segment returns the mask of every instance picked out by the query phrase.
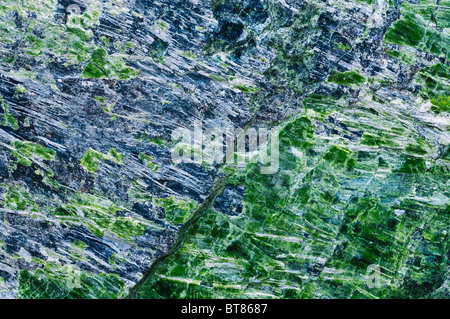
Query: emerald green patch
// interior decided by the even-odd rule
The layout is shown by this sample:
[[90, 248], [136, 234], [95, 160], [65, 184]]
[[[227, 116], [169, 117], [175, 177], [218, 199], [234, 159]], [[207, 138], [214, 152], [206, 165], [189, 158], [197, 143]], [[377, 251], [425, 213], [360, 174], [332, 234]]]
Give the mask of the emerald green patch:
[[238, 83], [232, 86], [233, 89], [237, 89], [243, 92], [248, 93], [255, 93], [259, 92], [259, 89], [257, 87], [251, 86], [247, 86], [241, 83]]
[[449, 82], [450, 76], [450, 67], [442, 63], [438, 63], [430, 67], [425, 68], [420, 71], [416, 77], [417, 81], [422, 84], [422, 91], [427, 95], [431, 103], [435, 106], [431, 109], [437, 113], [444, 111], [450, 113], [450, 86]]
[[389, 28], [385, 36], [385, 41], [391, 43], [402, 45], [414, 46], [418, 46], [421, 41], [425, 35], [426, 29], [422, 19], [418, 15], [411, 13], [407, 12]]
[[13, 148], [10, 153], [17, 158], [16, 162], [23, 165], [27, 166], [31, 166], [32, 162], [37, 159], [44, 160], [54, 160], [56, 153], [54, 150], [44, 147], [38, 144], [33, 143], [28, 141], [19, 141], [17, 140], [11, 143]]
[[1, 183], [0, 187], [4, 188], [6, 191], [3, 196], [4, 204], [4, 208], [21, 211], [25, 211], [30, 208], [32, 211], [38, 211], [38, 206], [35, 199], [25, 189], [21, 187], [17, 186], [12, 187]]
[[135, 76], [139, 76], [139, 70], [126, 66], [122, 58], [117, 56], [109, 56], [104, 47], [100, 47], [93, 52], [89, 61], [81, 76], [85, 78], [93, 78], [97, 79], [102, 78], [117, 78], [121, 80], [127, 80]]
[[159, 166], [153, 163], [154, 158], [143, 153], [140, 153], [139, 156], [140, 160], [142, 161], [144, 165], [152, 171], [154, 171], [158, 170]]
[[355, 87], [359, 87], [360, 86], [366, 82], [366, 80], [364, 76], [360, 75], [358, 71], [347, 71], [347, 72], [340, 73], [342, 72], [336, 72], [333, 74], [328, 78], [328, 82], [332, 82], [336, 83], [340, 85]]
[[414, 10], [403, 9], [401, 18], [396, 21], [387, 31], [385, 37], [385, 42], [396, 44], [404, 46], [409, 46], [417, 48], [417, 49], [437, 55], [444, 54], [448, 59], [450, 56], [450, 35], [444, 32], [440, 32], [427, 24], [420, 15], [415, 13]]
[[0, 104], [3, 109], [3, 120], [1, 124], [2, 125], [11, 127], [14, 130], [18, 130], [19, 128], [18, 122], [11, 114], [9, 110], [9, 105], [6, 103], [5, 102], [1, 94], [0, 95]]
[[165, 216], [167, 220], [171, 223], [176, 224], [182, 224], [186, 222], [190, 218], [197, 208], [198, 204], [194, 201], [189, 199], [178, 199], [172, 196], [171, 197], [154, 199], [154, 204], [165, 209]]
[[76, 278], [70, 277], [77, 274], [67, 267], [57, 269], [61, 266], [55, 265], [37, 269], [33, 273], [28, 270], [21, 270], [19, 276], [18, 297], [22, 299], [117, 299], [123, 295], [125, 287], [125, 283], [115, 274], [100, 274], [96, 275], [84, 271], [80, 273], [78, 283]]
[[123, 164], [122, 160], [124, 156], [124, 154], [117, 152], [115, 148], [111, 148], [107, 155], [92, 149], [90, 147], [89, 149], [82, 158], [80, 162], [81, 166], [82, 166], [89, 171], [95, 173], [98, 169], [98, 165], [101, 160], [109, 160], [119, 165]]
[[413, 174], [422, 174], [426, 172], [426, 165], [424, 159], [408, 156], [404, 157], [401, 167], [396, 171], [400, 173]]
[[121, 238], [126, 239], [132, 239], [136, 236], [142, 235], [149, 226], [156, 229], [162, 229], [153, 223], [138, 216], [126, 216], [115, 214], [119, 211], [128, 211], [124, 208], [116, 205], [112, 202], [106, 199], [96, 197], [92, 195], [87, 195], [79, 193], [76, 197], [71, 199], [69, 203], [60, 206], [54, 211], [54, 215], [58, 217], [63, 222], [70, 224], [76, 224], [80, 223], [85, 225], [92, 233], [101, 238], [105, 231], [115, 234]]

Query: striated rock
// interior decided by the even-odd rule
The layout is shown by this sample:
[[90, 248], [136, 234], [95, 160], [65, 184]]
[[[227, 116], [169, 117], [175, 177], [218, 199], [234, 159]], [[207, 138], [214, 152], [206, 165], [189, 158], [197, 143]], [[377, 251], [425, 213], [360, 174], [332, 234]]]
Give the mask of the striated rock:
[[[22, 1], [0, 0], [0, 101], [2, 109], [0, 133], [0, 229], [0, 297], [5, 298], [326, 298], [448, 298], [449, 222], [449, 118], [450, 40], [447, 1], [247, 0], [164, 0]], [[280, 128], [278, 171], [263, 175], [261, 161], [239, 165], [218, 162], [174, 163], [173, 150], [186, 150], [172, 134], [180, 127], [193, 131], [199, 122], [205, 129]], [[379, 285], [372, 286], [373, 267], [379, 270]]]

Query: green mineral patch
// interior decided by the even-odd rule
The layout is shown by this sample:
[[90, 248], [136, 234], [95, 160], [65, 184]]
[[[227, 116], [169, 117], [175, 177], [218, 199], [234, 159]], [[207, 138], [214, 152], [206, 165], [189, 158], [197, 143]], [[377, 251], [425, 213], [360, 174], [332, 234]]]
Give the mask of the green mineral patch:
[[409, 65], [413, 64], [415, 60], [413, 55], [407, 52], [403, 51], [392, 50], [388, 50], [387, 49], [386, 54], [398, 59], [402, 62]]
[[16, 86], [15, 91], [16, 93], [20, 93], [22, 94], [27, 92], [26, 87], [21, 84], [20, 84]]
[[386, 54], [391, 56], [395, 58], [399, 58], [401, 56], [401, 52], [400, 52], [396, 50], [388, 50], [387, 49]]
[[80, 164], [86, 169], [91, 172], [96, 172], [98, 169], [98, 164], [105, 156], [103, 153], [96, 151], [90, 148], [85, 154], [81, 160]]
[[159, 20], [158, 25], [162, 30], [166, 30], [167, 28], [167, 26], [165, 22], [164, 21], [160, 21]]
[[152, 171], [154, 171], [158, 170], [159, 166], [153, 163], [154, 159], [154, 158], [143, 153], [140, 153], [139, 156], [140, 159], [144, 165]]
[[339, 99], [339, 100], [330, 96], [317, 94], [311, 94], [304, 98], [302, 103], [305, 108], [314, 110], [315, 112], [326, 114], [331, 112], [346, 105], [345, 98]]
[[114, 253], [115, 254], [112, 254], [108, 261], [108, 262], [111, 266], [114, 269], [118, 267], [118, 266], [122, 264], [126, 264], [127, 262], [127, 260], [125, 258], [121, 257]]
[[198, 203], [192, 200], [187, 198], [179, 199], [173, 196], [163, 198], [155, 198], [153, 202], [155, 206], [164, 208], [165, 212], [165, 216], [168, 221], [173, 224], [182, 224], [186, 222], [192, 215], [198, 207]]
[[396, 142], [389, 138], [389, 136], [384, 136], [376, 135], [369, 133], [365, 133], [362, 138], [361, 143], [365, 145], [379, 147], [385, 147], [390, 148], [388, 147], [399, 148], [401, 144], [396, 143]]
[[19, 128], [18, 122], [11, 114], [9, 110], [9, 106], [4, 100], [2, 95], [0, 93], [0, 106], [2, 107], [3, 111], [3, 119], [1, 125], [10, 127], [14, 130], [18, 130]]
[[109, 152], [105, 158], [104, 159], [110, 160], [115, 163], [121, 165], [123, 164], [122, 159], [123, 161], [124, 154], [117, 152], [118, 151], [114, 148], [111, 148]]
[[18, 297], [24, 299], [116, 299], [124, 295], [125, 283], [115, 274], [109, 274], [103, 273], [99, 274], [95, 274], [85, 271], [78, 270], [76, 267], [64, 266], [57, 264], [46, 263], [45, 267], [36, 269], [32, 272], [28, 270], [21, 270], [19, 274]]
[[105, 48], [101, 47], [93, 52], [89, 61], [81, 76], [87, 78], [117, 78], [121, 80], [127, 80], [132, 77], [139, 75], [139, 70], [126, 66], [122, 58], [118, 56], [109, 56]]
[[352, 152], [348, 149], [344, 147], [333, 145], [328, 149], [323, 158], [325, 160], [326, 160], [331, 163], [338, 165], [345, 165], [348, 169], [352, 169], [355, 165], [354, 159], [352, 157]]
[[[382, 147], [354, 152], [357, 143], [342, 139], [317, 139], [314, 132], [317, 113], [289, 121], [280, 132], [280, 169], [273, 175], [260, 174], [259, 164], [251, 164], [238, 179], [231, 177], [234, 183], [242, 183], [245, 187], [242, 213], [237, 216], [229, 216], [210, 208], [187, 232], [180, 249], [173, 255], [158, 264], [149, 278], [135, 293], [138, 298], [340, 298], [427, 297], [444, 282], [448, 249], [447, 232], [441, 231], [450, 227], [448, 215], [448, 191], [444, 201], [428, 203], [426, 198], [443, 194], [450, 171], [440, 166], [427, 167], [426, 160], [414, 155], [393, 156], [387, 140], [375, 138], [378, 127], [368, 125], [363, 129], [373, 133], [373, 143]], [[367, 269], [372, 264], [380, 265], [382, 286], [378, 289], [368, 288]], [[412, 134], [407, 145], [398, 148], [399, 153], [405, 147], [409, 153], [423, 153], [429, 144]], [[394, 126], [390, 137], [393, 141], [407, 133], [406, 129]], [[414, 255], [422, 255], [423, 268], [414, 266]], [[361, 110], [352, 114], [357, 118], [370, 117], [370, 112]], [[360, 124], [347, 119], [347, 129], [361, 129]], [[388, 163], [396, 163], [395, 169], [390, 171]], [[416, 233], [420, 226], [423, 232]]]
[[132, 203], [147, 202], [151, 203], [153, 199], [153, 196], [142, 187], [137, 181], [133, 181], [130, 188], [128, 190], [128, 195]]
[[450, 34], [447, 32], [440, 32], [431, 26], [429, 26], [422, 16], [416, 13], [410, 8], [402, 9], [403, 15], [387, 30], [385, 37], [385, 42], [406, 46], [410, 46], [426, 52], [434, 54], [438, 56], [442, 54], [448, 58], [450, 57]]
[[3, 117], [2, 125], [11, 127], [14, 130], [18, 130], [19, 128], [18, 122], [10, 113], [8, 104], [2, 102], [1, 106], [2, 106], [4, 112]]
[[107, 101], [107, 99], [103, 97], [99, 96], [95, 96], [94, 99], [100, 104], [105, 104]]
[[441, 158], [445, 160], [450, 161], [450, 146], [447, 146], [443, 153], [442, 154]]
[[18, 69], [20, 70], [10, 70], [12, 71], [8, 72], [8, 76], [18, 80], [30, 79], [35, 80], [38, 74], [35, 72], [29, 71], [22, 68]]
[[42, 182], [47, 185], [57, 189], [61, 185], [54, 179], [54, 173], [44, 161], [54, 161], [57, 153], [51, 149], [29, 141], [21, 141], [17, 140], [11, 143], [11, 155], [15, 158], [9, 164], [9, 170], [12, 172], [16, 170], [18, 164], [26, 166], [30, 166], [34, 163], [36, 164], [37, 168], [34, 173], [38, 175], [42, 176]]
[[418, 15], [411, 13], [405, 13], [403, 17], [395, 22], [392, 26], [387, 32], [385, 37], [385, 41], [387, 42], [401, 45], [418, 46], [424, 37], [426, 32], [425, 22]]
[[[128, 211], [125, 207], [119, 206], [107, 199], [97, 197], [80, 193], [67, 204], [61, 205], [52, 213], [67, 224], [84, 224], [91, 232], [101, 238], [105, 231], [115, 234], [121, 238], [128, 239], [132, 239], [136, 236], [142, 235], [147, 228], [161, 229], [160, 227], [138, 216], [130, 215]], [[125, 212], [128, 214], [119, 214], [116, 212]]]
[[248, 93], [255, 93], [259, 92], [259, 89], [256, 87], [252, 86], [248, 86], [241, 83], [238, 83], [234, 85], [233, 84], [232, 88], [237, 89], [243, 92]]
[[432, 66], [425, 68], [420, 71], [416, 77], [417, 81], [422, 84], [422, 90], [430, 100], [434, 107], [431, 109], [437, 113], [442, 112], [440, 111], [450, 112], [450, 86], [449, 82], [450, 78], [450, 67], [442, 63], [439, 63]]
[[195, 59], [197, 59], [197, 56], [191, 51], [183, 51], [182, 55], [188, 58]]
[[[40, 63], [44, 60], [48, 62], [58, 62], [67, 65], [80, 65], [87, 60], [87, 64], [81, 74], [84, 78], [111, 78], [125, 80], [138, 75], [139, 70], [126, 66], [121, 55], [108, 55], [103, 47], [95, 47], [93, 39], [93, 28], [98, 24], [102, 8], [101, 1], [90, 1], [84, 13], [79, 16], [71, 13], [67, 18], [67, 22], [53, 20], [56, 13], [57, 1], [50, 0], [40, 1], [22, 1], [21, 5], [16, 5], [12, 2], [3, 0], [1, 3], [3, 8], [0, 12], [0, 30], [2, 30], [1, 42], [2, 52], [0, 56], [6, 63], [13, 63], [18, 59], [24, 56], [36, 59]], [[30, 12], [36, 14], [35, 18], [27, 21], [24, 28], [17, 28], [11, 18], [16, 12], [21, 19], [28, 19]], [[21, 46], [14, 52], [3, 46], [20, 40]], [[129, 48], [131, 44], [118, 42], [122, 47]], [[10, 74], [17, 78], [19, 74]], [[28, 71], [31, 75], [35, 72]]]
[[72, 243], [70, 247], [71, 255], [71, 259], [74, 260], [87, 260], [84, 255], [85, 255], [85, 251], [88, 246], [87, 244], [82, 241], [77, 239]]
[[341, 50], [344, 51], [349, 50], [352, 48], [347, 44], [345, 45], [339, 42], [339, 43], [336, 44], [336, 47]]
[[218, 82], [225, 82], [227, 79], [224, 77], [213, 74], [209, 74], [209, 77], [214, 80]]
[[439, 28], [450, 28], [450, 11], [449, 9], [450, 5], [450, 1], [441, 1], [437, 2], [432, 0], [421, 0], [416, 3], [403, 2], [401, 6], [402, 10], [413, 12], [420, 15], [426, 22], [435, 24]]
[[366, 3], [370, 5], [373, 3], [373, 0], [353, 0], [357, 3]]
[[117, 102], [108, 103], [108, 99], [100, 96], [95, 96], [94, 98], [96, 102], [100, 105], [101, 109], [107, 114], [112, 115], [111, 118], [111, 120], [115, 120], [117, 118], [117, 114], [113, 114], [112, 111], [116, 103]]
[[30, 209], [32, 211], [38, 211], [38, 206], [35, 200], [32, 196], [27, 190], [22, 187], [18, 186], [9, 186], [1, 183], [0, 187], [7, 191], [3, 194], [3, 207], [9, 209], [23, 211]]
[[122, 53], [124, 53], [130, 49], [131, 49], [136, 46], [135, 45], [133, 42], [120, 42], [118, 41], [114, 43], [114, 47], [119, 51]]
[[417, 158], [409, 156], [405, 156], [404, 155], [403, 160], [401, 167], [396, 171], [400, 173], [413, 174], [422, 174], [426, 172], [426, 164], [423, 158]]
[[412, 65], [413, 64], [415, 60], [414, 56], [409, 54], [403, 53], [400, 60], [404, 63], [410, 65]]
[[337, 72], [333, 73], [328, 79], [328, 82], [332, 82], [345, 86], [358, 87], [365, 83], [366, 81], [365, 77], [361, 75], [360, 75], [359, 71], [355, 70], [357, 71]]
[[[2, 42], [6, 44], [11, 41], [20, 40], [22, 43], [18, 51], [14, 52], [14, 56], [9, 50], [2, 50], [3, 60], [13, 64], [18, 57], [23, 55], [38, 59], [44, 55], [53, 59], [64, 56], [67, 64], [77, 64], [88, 59], [91, 48], [92, 32], [90, 29], [98, 22], [99, 16], [98, 9], [99, 5], [99, 1], [91, 1], [85, 12], [79, 18], [74, 15], [70, 15], [66, 24], [55, 22], [52, 17], [55, 16], [57, 1], [49, 0], [43, 1], [22, 1], [20, 6], [14, 4], [10, 1], [2, 1], [2, 5], [3, 9], [0, 13], [2, 17], [0, 21], [0, 27], [3, 31]], [[32, 11], [36, 16], [32, 19], [28, 20], [24, 28], [16, 28], [12, 19], [7, 17], [12, 16], [16, 12], [21, 19], [26, 19]], [[37, 29], [41, 33], [34, 33]]]
[[54, 160], [56, 155], [55, 151], [51, 149], [35, 143], [28, 141], [21, 141], [17, 140], [13, 142], [12, 141], [11, 146], [12, 146], [11, 153], [16, 159], [15, 163], [21, 164], [26, 166], [30, 166], [35, 161], [50, 160]]
[[123, 161], [124, 154], [117, 152], [115, 148], [111, 148], [107, 155], [92, 149], [93, 148], [89, 148], [89, 149], [82, 158], [80, 162], [81, 166], [90, 172], [95, 173], [98, 169], [98, 165], [101, 160], [109, 160], [119, 165], [123, 165], [122, 159]]

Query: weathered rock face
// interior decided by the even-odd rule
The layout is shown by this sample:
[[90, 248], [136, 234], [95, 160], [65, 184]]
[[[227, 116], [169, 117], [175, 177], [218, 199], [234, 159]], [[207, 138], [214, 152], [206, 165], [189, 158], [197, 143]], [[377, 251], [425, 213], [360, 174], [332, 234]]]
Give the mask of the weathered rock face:
[[[2, 114], [0, 133], [0, 161], [1, 195], [0, 296], [6, 298], [196, 298], [200, 297], [257, 298], [298, 298], [449, 297], [448, 277], [450, 196], [449, 180], [450, 42], [448, 1], [394, 1], [200, 0], [33, 1], [0, 0], [0, 87]], [[171, 134], [181, 127], [193, 129], [197, 122], [208, 128], [280, 127], [279, 168], [274, 174], [262, 174], [260, 162], [239, 166], [217, 162], [174, 163], [172, 154], [180, 144]], [[382, 272], [373, 286], [370, 268]]]

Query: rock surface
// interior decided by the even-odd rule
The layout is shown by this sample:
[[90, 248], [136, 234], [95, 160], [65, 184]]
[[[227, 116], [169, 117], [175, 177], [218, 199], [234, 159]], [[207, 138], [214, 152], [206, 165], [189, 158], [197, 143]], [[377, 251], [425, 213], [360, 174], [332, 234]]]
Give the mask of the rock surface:
[[[0, 0], [0, 103], [2, 108], [0, 134], [0, 298], [291, 298], [449, 298], [450, 218], [450, 133], [450, 1], [324, 0], [160, 0], [69, 1], [63, 0]], [[224, 129], [280, 127], [279, 168], [275, 174], [262, 175], [259, 161], [243, 167], [218, 163], [174, 163], [171, 154], [178, 144], [171, 134], [179, 127], [192, 129], [196, 124]], [[370, 281], [374, 264], [380, 272], [374, 288]]]

